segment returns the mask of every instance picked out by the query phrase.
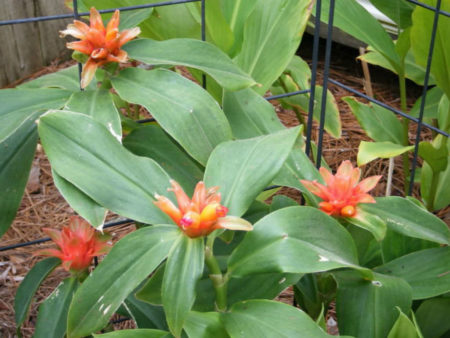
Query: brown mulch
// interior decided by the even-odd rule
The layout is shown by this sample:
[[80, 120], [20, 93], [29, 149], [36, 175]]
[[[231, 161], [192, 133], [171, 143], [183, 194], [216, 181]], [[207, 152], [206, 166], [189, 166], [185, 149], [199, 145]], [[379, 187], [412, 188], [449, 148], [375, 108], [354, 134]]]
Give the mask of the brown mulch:
[[[38, 179], [37, 187], [28, 187], [17, 215], [12, 227], [1, 239], [1, 246], [30, 241], [44, 237], [42, 227], [59, 227], [66, 223], [68, 219], [74, 212], [61, 196], [53, 184], [50, 165], [42, 149], [38, 147], [34, 166], [38, 171], [37, 175]], [[32, 253], [38, 248], [44, 247], [49, 244], [41, 244], [0, 252], [0, 337], [15, 337], [15, 328], [13, 304], [16, 290], [21, 281], [28, 271], [40, 258], [33, 257]], [[349, 159], [355, 164], [358, 146], [361, 140], [370, 140], [365, 134], [351, 113], [347, 105], [340, 99], [351, 94], [336, 86], [330, 84], [330, 89], [335, 96], [340, 107], [343, 133], [341, 139], [334, 139], [325, 133], [323, 155], [328, 164], [334, 169], [344, 160]], [[29, 317], [22, 330], [25, 337], [31, 337], [36, 318], [36, 311], [38, 306], [67, 274], [62, 269], [57, 269], [45, 282], [38, 291], [35, 301], [32, 305]], [[376, 160], [363, 167], [364, 176], [383, 175], [383, 179], [374, 191], [375, 195], [380, 196], [384, 195], [388, 166], [388, 160]], [[357, 90], [364, 91], [363, 81], [360, 76], [355, 76], [346, 68], [340, 68], [334, 65], [331, 70], [331, 77], [337, 79]], [[372, 83], [376, 98], [399, 109], [397, 89], [383, 83]], [[403, 195], [403, 176], [401, 158], [396, 158], [395, 163], [392, 195]], [[284, 110], [278, 103], [274, 102], [278, 115], [285, 125], [291, 126], [299, 124], [293, 111]], [[56, 63], [29, 77], [30, 79], [59, 70], [75, 63], [69, 60], [68, 62]], [[134, 225], [122, 225], [110, 230], [115, 241], [134, 229]], [[291, 287], [278, 297], [281, 301], [292, 304], [293, 292]], [[336, 328], [332, 324], [335, 319], [335, 312], [331, 307], [328, 317], [330, 333], [337, 334]], [[446, 208], [437, 214], [450, 225], [450, 209]], [[283, 188], [282, 192], [300, 201], [300, 196], [298, 192], [292, 189]], [[129, 328], [134, 326], [129, 321], [116, 326], [122, 328]], [[428, 130], [422, 135], [426, 139], [431, 139], [431, 134]], [[409, 135], [412, 141], [415, 135], [413, 126]], [[408, 102], [410, 106], [414, 103], [415, 97], [411, 97]], [[117, 215], [109, 215], [107, 219], [115, 219]], [[317, 139], [317, 133], [313, 131], [313, 139]], [[321, 72], [319, 72], [319, 84], [321, 80]], [[417, 187], [414, 192], [419, 197]], [[317, 126], [314, 121], [315, 131]]]

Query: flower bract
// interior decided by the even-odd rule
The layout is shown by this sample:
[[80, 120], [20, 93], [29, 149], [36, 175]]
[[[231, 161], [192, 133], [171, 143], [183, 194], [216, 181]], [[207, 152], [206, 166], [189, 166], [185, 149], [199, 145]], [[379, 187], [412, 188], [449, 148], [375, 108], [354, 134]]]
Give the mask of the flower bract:
[[35, 255], [48, 256], [52, 256], [61, 259], [63, 268], [67, 271], [75, 273], [86, 270], [90, 265], [94, 257], [106, 253], [110, 250], [111, 246], [108, 242], [110, 236], [97, 231], [85, 220], [77, 216], [72, 216], [68, 225], [63, 227], [61, 231], [44, 227], [43, 231], [57, 244], [58, 249], [44, 249], [35, 253]]
[[212, 187], [207, 189], [202, 181], [197, 184], [191, 200], [176, 181], [171, 180], [172, 188], [167, 190], [173, 191], [177, 199], [178, 207], [173, 204], [169, 198], [155, 194], [156, 201], [154, 203], [174, 221], [186, 235], [192, 238], [209, 235], [213, 230], [220, 229], [251, 231], [253, 226], [245, 220], [234, 216], [227, 216], [228, 208], [220, 204], [221, 200], [221, 195], [217, 192], [220, 187]]
[[74, 20], [73, 24], [69, 24], [66, 29], [60, 32], [62, 37], [70, 35], [81, 40], [67, 43], [67, 47], [80, 52], [89, 56], [87, 61], [83, 68], [81, 82], [81, 87], [84, 88], [91, 82], [97, 68], [109, 62], [125, 62], [127, 59], [127, 53], [120, 49], [124, 44], [137, 36], [140, 32], [140, 28], [137, 27], [119, 32], [120, 12], [116, 10], [111, 19], [105, 28], [99, 13], [93, 6], [90, 10], [90, 26], [81, 21]]
[[320, 173], [325, 182], [325, 186], [315, 181], [300, 180], [301, 182], [308, 190], [322, 199], [323, 201], [319, 203], [320, 209], [326, 213], [333, 216], [348, 217], [355, 217], [357, 214], [357, 204], [362, 203], [375, 203], [374, 198], [367, 193], [374, 188], [382, 176], [372, 176], [359, 182], [361, 173], [359, 168], [354, 168], [349, 160], [345, 160], [339, 167], [336, 174], [332, 175], [326, 168], [320, 167]]

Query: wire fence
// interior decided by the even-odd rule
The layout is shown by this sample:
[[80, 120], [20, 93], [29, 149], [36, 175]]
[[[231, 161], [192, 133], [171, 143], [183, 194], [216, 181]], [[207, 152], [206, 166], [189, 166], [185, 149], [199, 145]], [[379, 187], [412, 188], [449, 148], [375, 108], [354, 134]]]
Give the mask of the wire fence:
[[[450, 13], [445, 11], [441, 10], [441, 0], [437, 0], [437, 6], [433, 7], [416, 0], [405, 0], [434, 12], [434, 18], [429, 48], [421, 102], [418, 119], [408, 114], [356, 90], [330, 77], [330, 66], [332, 51], [333, 24], [335, 9], [335, 0], [330, 0], [330, 4], [328, 16], [328, 24], [325, 49], [325, 61], [323, 73], [323, 87], [320, 113], [316, 163], [317, 168], [321, 167], [326, 106], [327, 102], [326, 98], [329, 82], [355, 95], [365, 99], [417, 124], [417, 130], [414, 143], [414, 152], [410, 174], [408, 195], [411, 195], [418, 162], [418, 153], [421, 134], [424, 127], [429, 129], [448, 138], [448, 133], [423, 121], [427, 93], [429, 86], [430, 72], [439, 18], [441, 14], [450, 18]], [[317, 74], [319, 54], [319, 35], [321, 16], [322, 0], [316, 0], [316, 10], [314, 20], [314, 31], [310, 88], [303, 90], [266, 97], [267, 101], [301, 94], [310, 93], [308, 112], [306, 142], [306, 154], [311, 157], [311, 145], [313, 113], [315, 101], [315, 88], [317, 80]], [[196, 2], [201, 2], [201, 40], [206, 41], [206, 29], [205, 10], [207, 0], [175, 0], [148, 4], [99, 10], [100, 13], [110, 13], [116, 10], [126, 11]], [[0, 21], [0, 26], [11, 25], [34, 22], [65, 19], [70, 18], [78, 19], [83, 16], [88, 16], [89, 12], [78, 12], [78, 0], [73, 0], [73, 14], [65, 14]], [[0, 247], [0, 252], [47, 242], [51, 238], [42, 238], [37, 240]], [[128, 219], [120, 219], [105, 223], [104, 228], [108, 228], [121, 225], [131, 224], [135, 221]], [[153, 119], [145, 119], [137, 122], [143, 123], [153, 121]], [[78, 64], [80, 78], [81, 78], [82, 64]], [[203, 75], [202, 84], [206, 88], [206, 79]], [[275, 188], [277, 186], [270, 186], [266, 190]]]

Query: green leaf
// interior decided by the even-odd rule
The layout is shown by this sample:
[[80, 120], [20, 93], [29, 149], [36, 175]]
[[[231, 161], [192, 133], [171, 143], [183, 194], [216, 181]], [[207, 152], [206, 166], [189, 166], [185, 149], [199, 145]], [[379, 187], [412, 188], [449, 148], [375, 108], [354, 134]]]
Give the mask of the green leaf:
[[140, 39], [129, 42], [123, 49], [127, 51], [130, 58], [154, 65], [179, 65], [198, 69], [208, 74], [218, 82], [223, 87], [232, 91], [246, 88], [255, 84], [254, 80], [237, 66], [233, 62], [226, 54], [216, 47], [206, 42], [192, 39], [174, 39], [163, 41], [158, 41], [147, 39]]
[[245, 71], [249, 73], [262, 86], [255, 89], [259, 94], [264, 94], [273, 82], [278, 78], [289, 63], [296, 51], [300, 42], [313, 6], [313, 1], [309, 0], [273, 0], [269, 2], [263, 1], [257, 2], [252, 12], [249, 16], [244, 27], [244, 37], [241, 50], [235, 59], [237, 64]]
[[[72, 92], [76, 92], [80, 91], [80, 83], [78, 65], [74, 65], [56, 72], [42, 76], [38, 78], [20, 85], [16, 88], [23, 89], [53, 88], [58, 88], [67, 90]], [[95, 90], [96, 86], [95, 81], [92, 81], [84, 90]], [[60, 108], [58, 107], [51, 107], [54, 108]]]
[[386, 338], [422, 338], [420, 331], [416, 327], [412, 321], [399, 309], [399, 315], [397, 320]]
[[440, 100], [439, 102], [438, 109], [438, 124], [441, 129], [446, 131], [450, 131], [450, 101], [446, 95], [443, 95]]
[[203, 179], [203, 172], [195, 162], [157, 125], [146, 125], [133, 130], [123, 141], [125, 147], [137, 155], [151, 158], [160, 164], [163, 169], [169, 174], [169, 176], [178, 182], [189, 196], [193, 193], [196, 183]]
[[59, 285], [45, 301], [40, 305], [35, 330], [33, 337], [40, 338], [57, 338], [64, 337], [66, 330], [68, 309], [75, 291], [78, 286], [77, 277], [72, 277], [66, 279], [62, 282]]
[[94, 91], [86, 91], [74, 93], [66, 104], [64, 109], [74, 112], [82, 113], [88, 115], [105, 126], [111, 133], [114, 136], [120, 141], [122, 137], [121, 122], [119, 113], [114, 104], [112, 93], [104, 89], [98, 89]]
[[[232, 31], [229, 25], [226, 20], [223, 12], [221, 7], [222, 0], [209, 0], [208, 5], [209, 6], [205, 6], [205, 12], [206, 28], [210, 38], [209, 40], [213, 41], [215, 45], [227, 54], [233, 45], [234, 41], [234, 36]], [[201, 6], [199, 3], [200, 11], [201, 14]]]
[[376, 203], [372, 204], [360, 204], [361, 208], [366, 211], [377, 215], [387, 223], [388, 228], [410, 237], [420, 238], [442, 244], [450, 244], [450, 232], [446, 224], [437, 217], [418, 206], [414, 203], [406, 199], [399, 197], [392, 196], [388, 197], [376, 198]]
[[200, 87], [189, 80], [176, 73], [161, 69], [150, 71], [134, 68], [128, 68], [120, 73], [120, 75], [112, 80], [113, 86], [122, 98], [133, 103], [139, 104], [147, 108], [165, 131], [170, 135], [195, 159], [202, 164], [205, 164], [211, 152], [218, 144], [231, 139], [231, 131], [225, 116], [215, 100]]
[[144, 283], [142, 287], [137, 291], [136, 295], [137, 299], [144, 301], [150, 304], [157, 305], [162, 305], [162, 296], [161, 298], [162, 282], [164, 277], [165, 269], [165, 263], [161, 264], [148, 280]]
[[449, 155], [446, 144], [447, 139], [442, 135], [438, 135], [433, 141], [433, 143], [428, 142], [424, 141], [420, 142], [419, 147], [419, 154], [430, 166], [433, 171], [433, 174], [437, 174], [440, 172], [445, 170], [449, 162]]
[[385, 236], [387, 228], [386, 223], [380, 218], [376, 215], [368, 213], [358, 208], [358, 211], [356, 217], [347, 217], [343, 219], [349, 223], [367, 230], [370, 231], [377, 241], [381, 241]]
[[28, 122], [33, 122], [48, 109], [57, 109], [63, 106], [71, 94], [70, 92], [58, 89], [5, 89], [0, 91], [0, 102], [2, 102], [0, 109], [0, 142], [2, 142], [16, 132], [24, 125]]
[[[444, 94], [442, 90], [438, 87], [434, 87], [426, 92], [426, 97], [423, 117], [428, 118], [438, 118], [439, 105], [442, 98]], [[414, 117], [419, 117], [420, 112], [420, 108], [423, 97], [419, 97], [421, 98], [417, 99], [410, 111], [409, 114]]]
[[372, 281], [364, 279], [355, 271], [342, 271], [334, 273], [338, 284], [336, 305], [337, 315], [337, 320], [340, 334], [351, 335], [355, 337], [380, 338], [385, 338], [398, 317], [398, 312], [396, 307], [398, 307], [404, 312], [408, 312], [412, 303], [411, 298], [411, 288], [405, 281], [399, 278], [375, 273]]
[[436, 338], [445, 337], [445, 334], [450, 332], [450, 321], [447, 319], [450, 318], [450, 298], [436, 298], [424, 301], [419, 307], [416, 312], [417, 321], [422, 332], [424, 337], [429, 338]]
[[402, 145], [390, 142], [369, 142], [361, 141], [359, 146], [357, 158], [357, 163], [359, 167], [370, 162], [378, 158], [389, 158], [397, 156], [414, 149], [414, 146], [402, 146]]
[[57, 258], [51, 257], [38, 262], [32, 267], [18, 287], [14, 301], [15, 322], [17, 327], [20, 327], [24, 321], [27, 315], [29, 307], [36, 292], [42, 282], [57, 266], [61, 264], [61, 260]]
[[220, 319], [220, 313], [216, 312], [199, 312], [191, 311], [187, 316], [184, 329], [189, 337], [194, 338], [208, 338], [212, 337], [219, 338], [228, 338], [230, 337], [227, 333]]
[[246, 22], [248, 17], [254, 9], [256, 4], [260, 0], [248, 0], [244, 1], [240, 0], [222, 0], [221, 3], [223, 11], [224, 16], [229, 25], [229, 27], [233, 33], [234, 37], [234, 43], [230, 52], [233, 56], [240, 51], [242, 44], [244, 36], [244, 26]]
[[293, 307], [283, 303], [266, 300], [251, 300], [235, 304], [229, 312], [221, 314], [224, 325], [231, 338], [240, 337], [281, 337], [285, 338], [298, 337], [309, 337], [313, 338], [324, 337], [329, 337], [309, 316], [299, 309]]
[[390, 0], [371, 0], [370, 2], [376, 7], [383, 13], [392, 20], [402, 29], [406, 28], [412, 24], [411, 15], [414, 9], [414, 5], [405, 0], [398, 0], [394, 1]]
[[298, 203], [293, 199], [287, 196], [281, 195], [278, 195], [274, 196], [270, 205], [270, 212], [273, 212], [280, 209], [292, 206], [298, 206]]
[[147, 328], [164, 330], [168, 329], [164, 312], [163, 308], [160, 306], [155, 306], [136, 299], [134, 295], [130, 294], [124, 301], [129, 314], [135, 322], [138, 328]]
[[376, 142], [389, 142], [397, 144], [403, 144], [404, 140], [404, 131], [401, 123], [392, 112], [378, 105], [372, 104], [365, 104], [358, 101], [353, 97], [344, 97], [343, 100], [349, 105], [351, 110], [366, 133], [370, 137]]
[[28, 121], [19, 128], [17, 132], [0, 142], [0, 189], [4, 197], [0, 199], [0, 237], [7, 231], [15, 216], [20, 204], [25, 189], [34, 155], [38, 138], [35, 125], [32, 121]]
[[178, 227], [166, 225], [158, 225], [142, 228], [128, 235], [117, 242], [106, 257], [83, 283], [74, 296], [69, 312], [68, 321], [68, 337], [73, 338], [84, 336], [101, 329], [107, 324], [109, 319], [127, 297], [165, 258], [179, 234]]
[[[371, 46], [383, 56], [396, 71], [398, 73], [403, 72], [403, 68], [400, 63], [400, 59], [395, 49], [395, 46], [392, 40], [381, 24], [363, 7], [356, 0], [344, 1], [337, 1], [335, 5], [334, 20], [332, 24], [359, 40], [366, 43]], [[321, 20], [328, 24], [328, 16], [330, 4], [330, 0], [323, 0], [321, 10]]]
[[412, 288], [412, 295], [413, 299], [421, 299], [430, 298], [450, 291], [450, 247], [442, 247], [418, 251], [396, 259], [376, 269], [377, 272], [402, 278], [408, 282]]
[[341, 267], [357, 267], [356, 249], [351, 237], [343, 227], [335, 220], [317, 209], [309, 207], [289, 207], [277, 211], [266, 216], [254, 225], [254, 230], [246, 234], [243, 240], [233, 252], [228, 260], [229, 272], [232, 276], [242, 276], [250, 274], [276, 272], [305, 273], [325, 271]]
[[58, 190], [64, 198], [77, 213], [85, 219], [93, 226], [98, 229], [101, 230], [103, 226], [107, 212], [108, 211], [74, 185], [58, 174], [52, 169], [52, 174], [54, 183]]
[[[382, 255], [384, 263], [386, 263], [400, 257], [416, 251], [438, 247], [439, 247], [439, 244], [434, 242], [428, 241], [422, 239], [409, 237], [395, 231], [388, 229], [385, 237], [381, 244]], [[376, 265], [380, 265], [380, 263]]]
[[[437, 85], [446, 93], [447, 97], [450, 97], [450, 50], [447, 43], [447, 37], [450, 36], [450, 18], [441, 15], [439, 19], [436, 35], [432, 61], [431, 66], [431, 72], [436, 81]], [[421, 66], [425, 67], [427, 63], [428, 54], [430, 43], [434, 17], [434, 12], [417, 5], [412, 15], [413, 24], [411, 32], [411, 46], [416, 62]], [[441, 5], [441, 10], [450, 12], [450, 3], [444, 0]], [[423, 0], [424, 4], [436, 7], [437, 0]]]
[[144, 223], [170, 223], [169, 218], [158, 208], [153, 203], [155, 193], [166, 194], [169, 183], [169, 177], [156, 162], [148, 158], [139, 157], [127, 151], [105, 127], [88, 116], [77, 113], [58, 111], [53, 111], [40, 118], [39, 129], [41, 141], [55, 171], [99, 204], [119, 214]]
[[195, 300], [195, 290], [196, 284], [202, 275], [204, 262], [204, 241], [203, 237], [193, 239], [186, 236], [184, 233], [180, 232], [178, 238], [173, 245], [168, 257], [165, 269], [162, 286], [161, 294], [167, 322], [171, 331], [175, 337], [180, 337], [184, 322]]
[[93, 337], [108, 338], [168, 338], [172, 337], [169, 332], [160, 330], [152, 329], [127, 329], [125, 330], [115, 331], [103, 334], [93, 334]]
[[228, 207], [230, 211], [230, 215], [237, 216], [241, 216], [248, 208], [261, 191], [269, 184], [278, 172], [286, 159], [299, 133], [299, 127], [296, 127], [271, 134], [244, 140], [231, 141], [221, 144], [214, 150], [209, 159], [206, 167], [204, 179], [206, 186], [219, 186], [222, 197], [222, 204]]

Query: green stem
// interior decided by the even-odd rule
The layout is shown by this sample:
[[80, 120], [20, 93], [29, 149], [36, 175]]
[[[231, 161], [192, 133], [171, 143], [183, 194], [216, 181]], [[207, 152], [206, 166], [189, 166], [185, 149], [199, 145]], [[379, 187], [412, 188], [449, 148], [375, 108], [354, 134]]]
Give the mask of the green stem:
[[227, 307], [227, 287], [228, 279], [227, 275], [223, 275], [220, 268], [218, 262], [213, 253], [213, 248], [215, 237], [214, 235], [207, 237], [207, 240], [205, 250], [205, 262], [210, 272], [209, 276], [213, 284], [215, 290], [216, 298], [216, 309], [221, 312], [226, 311]]
[[[401, 98], [401, 109], [405, 114], [407, 111], [407, 106], [406, 83], [405, 74], [399, 74], [400, 100]], [[406, 153], [402, 154], [403, 163], [404, 181], [404, 189], [406, 195], [408, 193], [410, 176], [409, 161], [409, 156], [407, 151]], [[409, 143], [409, 135], [408, 137], [409, 129], [409, 120], [403, 117], [402, 124], [403, 124], [404, 136], [403, 145], [408, 147]]]

